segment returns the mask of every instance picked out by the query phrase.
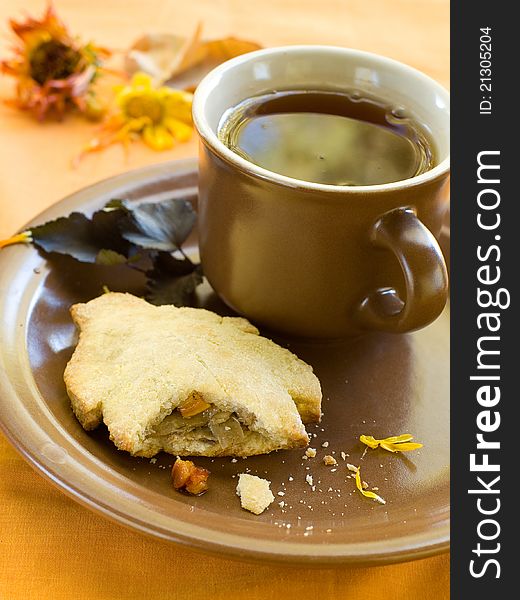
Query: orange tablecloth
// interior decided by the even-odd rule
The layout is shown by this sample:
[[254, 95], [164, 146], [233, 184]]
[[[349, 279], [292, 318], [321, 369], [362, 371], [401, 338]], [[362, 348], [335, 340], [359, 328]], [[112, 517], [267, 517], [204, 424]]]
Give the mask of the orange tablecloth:
[[[73, 502], [32, 470], [0, 434], [0, 600], [87, 599], [170, 599], [279, 598], [374, 599], [383, 598], [437, 600], [449, 597], [449, 555], [397, 565], [360, 569], [340, 568], [315, 570], [248, 564], [206, 555], [150, 539], [112, 523]], [[449, 79], [449, 0], [263, 0], [257, 3], [240, 0], [198, 0], [193, 2], [168, 0], [55, 0], [60, 13], [75, 33], [113, 48], [125, 48], [144, 31], [187, 33], [202, 19], [208, 38], [235, 34], [268, 45], [319, 43], [344, 45], [384, 54], [415, 66], [447, 86]], [[92, 135], [92, 126], [76, 118], [60, 124], [37, 125], [25, 115], [2, 105], [0, 109], [0, 239], [8, 236], [37, 213], [65, 195], [102, 178], [145, 164], [196, 155], [195, 140], [164, 153], [156, 153], [135, 144], [127, 158], [119, 147], [87, 158], [76, 171], [70, 168], [70, 159]], [[5, 56], [8, 47], [7, 18], [27, 12], [38, 16], [44, 9], [44, 0], [2, 0], [0, 7], [0, 56]], [[12, 92], [12, 82], [4, 77], [0, 79], [0, 97], [7, 98]]]

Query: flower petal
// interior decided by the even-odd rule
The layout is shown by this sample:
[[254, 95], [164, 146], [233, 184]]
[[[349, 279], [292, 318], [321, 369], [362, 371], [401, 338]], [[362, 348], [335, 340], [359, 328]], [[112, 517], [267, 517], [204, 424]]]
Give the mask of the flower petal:
[[386, 504], [386, 501], [380, 496], [373, 492], [364, 489], [360, 474], [360, 467], [358, 467], [356, 473], [355, 479], [357, 488], [362, 494], [364, 496], [374, 500], [382, 504]]
[[173, 134], [176, 140], [180, 142], [184, 142], [190, 139], [192, 135], [192, 127], [179, 120], [171, 117], [164, 119], [164, 124], [167, 129]]
[[135, 73], [132, 77], [131, 82], [131, 88], [143, 88], [148, 90], [152, 90], [152, 78], [147, 74], [140, 71]]
[[409, 441], [413, 439], [413, 436], [409, 434], [403, 434], [401, 435], [388, 437], [384, 439], [385, 442], [394, 443], [398, 443], [405, 442]]
[[405, 452], [410, 451], [424, 447], [422, 443], [417, 443], [411, 442], [409, 443], [400, 443], [395, 445], [395, 450], [393, 451]]
[[420, 443], [409, 442], [414, 438], [411, 434], [403, 434], [398, 436], [392, 436], [382, 439], [376, 439], [372, 436], [362, 435], [359, 438], [361, 442], [373, 449], [377, 448], [379, 446], [384, 449], [393, 453], [402, 451], [405, 452], [420, 448], [424, 445]]
[[380, 442], [373, 437], [374, 436], [361, 435], [359, 439], [360, 439], [361, 442], [374, 449], [378, 447], [379, 443]]
[[175, 140], [173, 136], [166, 127], [159, 125], [157, 126], [149, 125], [144, 128], [142, 135], [144, 142], [156, 151], [161, 151], [169, 149], [173, 147], [175, 143]]
[[31, 233], [30, 230], [13, 236], [10, 238], [4, 240], [0, 240], [0, 249], [10, 245], [13, 245], [21, 243], [28, 243], [32, 241]]

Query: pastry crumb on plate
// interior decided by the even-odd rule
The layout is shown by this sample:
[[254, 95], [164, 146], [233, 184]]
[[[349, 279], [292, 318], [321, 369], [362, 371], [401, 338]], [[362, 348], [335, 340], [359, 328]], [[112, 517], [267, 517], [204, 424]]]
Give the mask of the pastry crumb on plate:
[[237, 485], [236, 492], [240, 499], [242, 508], [251, 512], [257, 515], [262, 513], [275, 499], [270, 489], [270, 481], [258, 477], [253, 475], [243, 473], [239, 475], [239, 481]]

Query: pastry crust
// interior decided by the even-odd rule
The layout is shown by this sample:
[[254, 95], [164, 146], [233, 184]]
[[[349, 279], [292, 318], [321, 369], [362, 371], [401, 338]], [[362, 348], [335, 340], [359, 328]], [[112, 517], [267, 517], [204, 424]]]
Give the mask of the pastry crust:
[[[71, 306], [72, 317], [79, 330], [78, 344], [65, 370], [64, 379], [74, 412], [85, 430], [93, 429], [104, 421], [116, 446], [135, 455], [150, 457], [162, 450], [175, 454], [213, 456], [225, 455], [246, 456], [307, 445], [308, 437], [302, 422], [319, 421], [321, 414], [321, 391], [319, 382], [309, 366], [289, 351], [262, 337], [254, 326], [244, 318], [224, 317], [203, 309], [154, 306], [130, 294], [108, 293], [87, 303]], [[212, 407], [192, 418], [183, 418], [176, 408], [195, 391]]]

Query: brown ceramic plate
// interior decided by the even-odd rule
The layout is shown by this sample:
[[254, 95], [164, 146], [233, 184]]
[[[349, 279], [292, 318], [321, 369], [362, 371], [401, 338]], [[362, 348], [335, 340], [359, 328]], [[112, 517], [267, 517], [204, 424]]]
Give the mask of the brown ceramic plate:
[[[0, 255], [0, 425], [14, 445], [36, 469], [79, 502], [119, 522], [156, 537], [236, 557], [314, 564], [359, 564], [397, 562], [448, 550], [449, 540], [449, 309], [430, 327], [410, 335], [373, 335], [345, 342], [306, 342], [275, 338], [313, 366], [323, 385], [323, 423], [309, 427], [318, 456], [303, 461], [303, 450], [286, 451], [245, 459], [197, 459], [197, 463], [211, 470], [210, 491], [201, 497], [188, 497], [172, 490], [169, 473], [172, 457], [162, 454], [154, 461], [132, 457], [117, 450], [108, 439], [106, 428], [89, 434], [83, 430], [71, 412], [61, 375], [75, 344], [75, 331], [67, 310], [72, 303], [97, 297], [105, 283], [112, 289], [142, 293], [143, 282], [123, 267], [93, 268], [64, 258], [45, 260], [30, 246], [7, 247]], [[39, 216], [32, 225], [75, 211], [91, 212], [113, 197], [160, 199], [176, 194], [186, 195], [196, 202], [196, 166], [192, 160], [149, 167], [101, 182], [66, 198]], [[263, 515], [255, 516], [242, 510], [235, 492], [236, 474], [246, 471], [270, 479], [277, 500]], [[409, 454], [391, 454], [380, 449], [367, 451], [358, 440], [360, 433], [380, 437], [411, 432], [425, 447]], [[361, 465], [362, 477], [387, 500], [384, 506], [360, 495], [345, 463]], [[206, 286], [198, 296], [200, 305], [230, 314]], [[321, 460], [325, 454], [331, 454], [339, 461], [336, 468], [326, 467]], [[186, 246], [194, 256], [198, 252], [195, 235]], [[305, 479], [309, 473], [313, 479], [313, 488]]]

